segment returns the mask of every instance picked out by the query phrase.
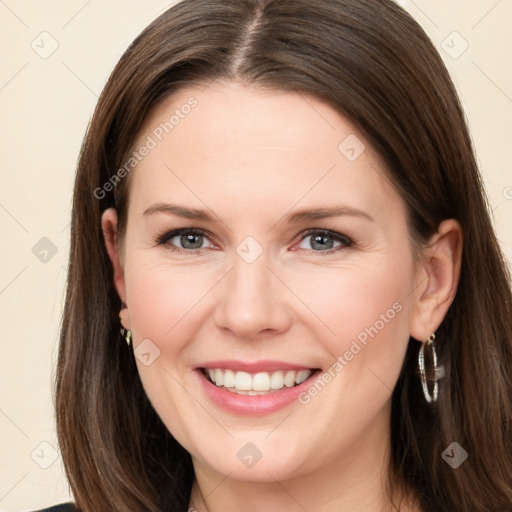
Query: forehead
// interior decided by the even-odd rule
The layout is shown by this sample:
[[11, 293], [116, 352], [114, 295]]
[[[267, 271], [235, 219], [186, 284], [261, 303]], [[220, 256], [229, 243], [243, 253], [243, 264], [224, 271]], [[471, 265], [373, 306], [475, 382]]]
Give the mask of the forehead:
[[315, 97], [293, 92], [263, 90], [239, 84], [214, 82], [207, 86], [194, 86], [181, 89], [155, 108], [146, 119], [135, 145], [135, 150], [143, 145], [150, 147], [138, 164], [132, 177], [135, 205], [140, 209], [150, 201], [161, 201], [179, 197], [202, 208], [201, 199], [226, 208], [230, 205], [237, 211], [270, 204], [284, 208], [300, 200], [303, 207], [321, 201], [328, 203], [341, 202], [355, 206], [372, 208], [376, 215], [383, 204], [397, 197], [376, 154], [351, 123], [330, 106]]

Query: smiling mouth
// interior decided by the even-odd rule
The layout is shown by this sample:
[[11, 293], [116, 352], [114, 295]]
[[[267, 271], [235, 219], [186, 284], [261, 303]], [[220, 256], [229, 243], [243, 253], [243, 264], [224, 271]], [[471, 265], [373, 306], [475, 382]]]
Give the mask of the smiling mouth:
[[250, 373], [242, 371], [234, 371], [229, 369], [215, 368], [200, 368], [201, 374], [211, 383], [217, 387], [241, 395], [267, 395], [298, 386], [318, 373], [320, 369], [285, 370], [281, 370], [269, 372]]

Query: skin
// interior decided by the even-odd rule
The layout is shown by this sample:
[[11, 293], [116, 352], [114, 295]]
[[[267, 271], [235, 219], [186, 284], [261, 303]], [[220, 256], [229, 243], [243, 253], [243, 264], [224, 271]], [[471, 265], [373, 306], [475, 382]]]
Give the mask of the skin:
[[[217, 512], [276, 510], [352, 511], [387, 510], [390, 504], [384, 489], [389, 452], [390, 395], [397, 381], [410, 336], [423, 341], [439, 327], [454, 297], [459, 278], [462, 241], [460, 226], [453, 220], [444, 221], [416, 260], [408, 231], [405, 203], [386, 177], [384, 165], [351, 123], [317, 98], [287, 92], [265, 91], [236, 83], [215, 82], [207, 87], [190, 87], [180, 90], [148, 114], [138, 139], [139, 143], [192, 96], [199, 103], [132, 171], [126, 236], [122, 241], [116, 236], [117, 219], [115, 209], [106, 210], [101, 222], [113, 268], [116, 289], [126, 307], [119, 313], [124, 327], [131, 330], [134, 349], [147, 338], [161, 353], [148, 367], [137, 360], [139, 374], [148, 397], [170, 432], [192, 455], [196, 477], [190, 507]], [[327, 370], [366, 327], [372, 326], [397, 302], [402, 308], [306, 406], [297, 402], [271, 414], [256, 417], [233, 414], [218, 407], [206, 397], [192, 368], [202, 361], [218, 359], [276, 359]], [[154, 241], [159, 234], [183, 227], [208, 230], [200, 249], [172, 253], [170, 240], [160, 246]], [[373, 218], [345, 215], [291, 224], [285, 218], [296, 210], [337, 205], [355, 207]], [[158, 201], [207, 210], [220, 222], [194, 221], [162, 212], [146, 216], [142, 213]], [[314, 236], [300, 238], [306, 229], [334, 230], [355, 240], [348, 246], [330, 238], [327, 250], [314, 244]], [[337, 146], [352, 133], [365, 143], [366, 149], [355, 161], [349, 161]], [[252, 236], [264, 251], [252, 264], [245, 261], [235, 249], [248, 236]], [[237, 457], [237, 451], [251, 441], [263, 456], [249, 469]], [[175, 246], [183, 248], [179, 236], [171, 239]], [[420, 510], [410, 504], [400, 510]]]

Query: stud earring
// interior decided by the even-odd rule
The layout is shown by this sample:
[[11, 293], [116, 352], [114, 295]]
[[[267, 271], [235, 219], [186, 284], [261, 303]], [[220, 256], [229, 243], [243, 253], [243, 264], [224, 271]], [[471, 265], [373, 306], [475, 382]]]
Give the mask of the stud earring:
[[123, 337], [125, 340], [128, 346], [130, 347], [132, 334], [130, 330], [127, 330], [123, 328], [125, 327], [121, 327], [120, 332]]

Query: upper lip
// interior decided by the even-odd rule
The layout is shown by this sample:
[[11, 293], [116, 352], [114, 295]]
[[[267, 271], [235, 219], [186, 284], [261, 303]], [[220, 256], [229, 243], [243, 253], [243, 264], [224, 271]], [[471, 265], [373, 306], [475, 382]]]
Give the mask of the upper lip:
[[228, 369], [234, 371], [244, 371], [248, 373], [254, 373], [270, 371], [287, 370], [300, 370], [313, 369], [313, 367], [300, 364], [274, 360], [243, 361], [233, 360], [216, 360], [212, 361], [206, 361], [196, 365], [195, 369], [204, 368], [209, 369]]

